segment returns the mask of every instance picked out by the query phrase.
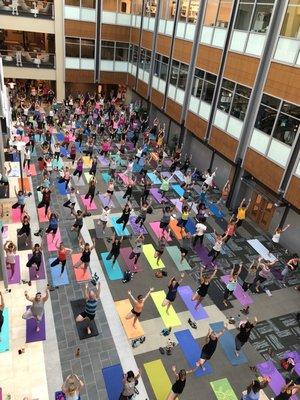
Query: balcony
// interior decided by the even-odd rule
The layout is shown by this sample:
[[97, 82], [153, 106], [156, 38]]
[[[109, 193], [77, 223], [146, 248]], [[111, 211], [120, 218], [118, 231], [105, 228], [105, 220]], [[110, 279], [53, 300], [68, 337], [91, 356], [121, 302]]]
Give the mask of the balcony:
[[42, 19], [54, 19], [54, 5], [53, 1], [29, 0], [0, 0], [0, 14], [4, 14], [9, 15], [25, 17], [30, 17]]
[[38, 68], [51, 69], [55, 69], [55, 54], [47, 53], [44, 51], [26, 51], [21, 49], [3, 50], [0, 49], [0, 56], [3, 62], [3, 66], [15, 66], [20, 67], [31, 68], [35, 67]]

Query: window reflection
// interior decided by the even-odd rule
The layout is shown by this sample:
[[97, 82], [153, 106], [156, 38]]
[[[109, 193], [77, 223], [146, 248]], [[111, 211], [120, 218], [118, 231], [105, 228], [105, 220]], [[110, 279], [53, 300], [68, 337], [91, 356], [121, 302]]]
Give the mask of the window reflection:
[[154, 74], [155, 76], [164, 80], [166, 80], [167, 74], [168, 64], [169, 60], [167, 57], [163, 56], [156, 52], [155, 57], [154, 70]]
[[145, 16], [150, 17], [155, 17], [155, 16], [157, 12], [158, 3], [157, 0], [146, 0], [145, 3]]
[[228, 113], [238, 119], [244, 120], [248, 105], [251, 92], [251, 89], [224, 78], [222, 81], [222, 86], [220, 95], [218, 103], [218, 108], [227, 113]]
[[195, 70], [195, 74], [192, 89], [192, 95], [205, 101], [211, 104], [215, 88], [216, 76], [216, 75], [206, 72], [197, 68]]
[[207, 3], [206, 11], [205, 14], [204, 25], [209, 26], [223, 27], [224, 28], [228, 26], [228, 23], [230, 19], [232, 6], [232, 0], [212, 0]]
[[285, 16], [282, 28], [281, 33], [282, 36], [298, 38], [299, 40], [300, 36], [300, 0], [289, 0], [289, 2]]
[[246, 31], [262, 32], [263, 33], [267, 31], [269, 25], [272, 12], [274, 4], [274, 0], [241, 0], [239, 6], [235, 24], [235, 29]]

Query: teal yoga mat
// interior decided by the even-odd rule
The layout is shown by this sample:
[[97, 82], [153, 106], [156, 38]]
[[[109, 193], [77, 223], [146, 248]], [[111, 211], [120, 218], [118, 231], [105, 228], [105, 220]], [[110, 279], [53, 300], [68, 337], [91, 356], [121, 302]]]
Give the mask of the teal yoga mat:
[[123, 279], [123, 273], [119, 265], [118, 261], [115, 262], [114, 267], [112, 264], [112, 259], [110, 260], [106, 260], [106, 256], [107, 257], [109, 253], [107, 252], [103, 253], [101, 253], [101, 259], [106, 271], [108, 276], [110, 280], [118, 280]]
[[111, 217], [111, 221], [114, 229], [118, 237], [119, 236], [129, 236], [130, 234], [127, 228], [126, 227], [123, 231], [123, 224], [118, 224], [116, 221], [120, 218], [118, 217]]
[[2, 352], [9, 351], [9, 315], [8, 308], [5, 307], [3, 311], [4, 322], [2, 328], [0, 346], [0, 353]]

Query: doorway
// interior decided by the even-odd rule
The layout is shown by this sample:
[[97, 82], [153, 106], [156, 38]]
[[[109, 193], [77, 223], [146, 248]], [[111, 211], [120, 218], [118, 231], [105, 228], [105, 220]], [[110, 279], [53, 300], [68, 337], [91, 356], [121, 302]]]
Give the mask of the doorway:
[[249, 209], [249, 214], [250, 218], [260, 226], [263, 230], [267, 231], [271, 222], [275, 209], [275, 204], [261, 194], [256, 192], [253, 192]]

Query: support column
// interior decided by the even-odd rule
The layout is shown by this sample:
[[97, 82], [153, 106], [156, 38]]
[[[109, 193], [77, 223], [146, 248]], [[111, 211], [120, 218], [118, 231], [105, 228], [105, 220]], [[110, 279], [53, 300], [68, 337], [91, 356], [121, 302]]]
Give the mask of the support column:
[[102, 2], [101, 0], [97, 0], [96, 3], [96, 17], [95, 44], [95, 61], [94, 82], [96, 83], [101, 82], [100, 73], [101, 75], [101, 66], [100, 62], [101, 58], [101, 26]]
[[60, 0], [54, 0], [54, 4], [55, 20], [54, 19], [55, 27], [55, 55], [56, 77], [56, 96], [58, 101], [61, 102], [64, 100], [65, 96], [65, 67], [64, 69], [65, 61], [65, 53], [64, 42], [65, 44], [64, 36], [65, 38], [64, 31], [64, 1]]
[[286, 167], [284, 175], [281, 182], [279, 191], [280, 191], [283, 195], [286, 190], [288, 186], [291, 176], [294, 170], [295, 169], [296, 169], [300, 152], [300, 128], [298, 128], [298, 133], [297, 131], [298, 138], [291, 155], [288, 166]]

